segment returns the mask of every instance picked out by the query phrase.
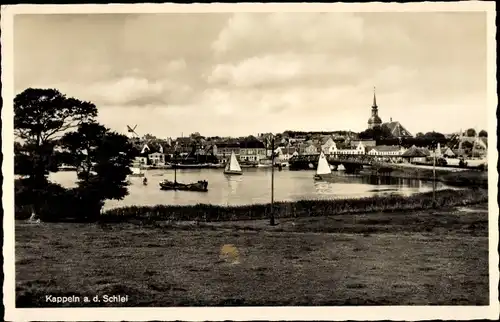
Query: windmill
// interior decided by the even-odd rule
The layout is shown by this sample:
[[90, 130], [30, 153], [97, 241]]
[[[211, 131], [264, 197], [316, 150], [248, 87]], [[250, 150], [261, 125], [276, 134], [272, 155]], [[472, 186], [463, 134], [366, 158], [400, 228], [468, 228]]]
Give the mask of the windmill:
[[129, 138], [139, 138], [139, 136], [135, 131], [136, 127], [137, 129], [137, 124], [133, 127], [132, 127], [128, 125], [127, 126], [127, 131]]

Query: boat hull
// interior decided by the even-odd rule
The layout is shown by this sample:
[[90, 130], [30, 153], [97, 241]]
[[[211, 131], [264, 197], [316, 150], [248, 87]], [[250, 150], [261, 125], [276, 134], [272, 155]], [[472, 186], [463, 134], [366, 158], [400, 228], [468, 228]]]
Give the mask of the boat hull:
[[177, 182], [167, 181], [162, 181], [164, 182], [160, 182], [160, 190], [177, 190], [186, 191], [207, 192], [208, 190], [208, 182], [204, 181], [199, 181], [195, 183], [187, 184], [185, 184]]
[[177, 169], [201, 169], [207, 168], [211, 167], [207, 164], [174, 164], [173, 163], [172, 168]]
[[229, 175], [241, 175], [244, 174], [240, 171], [236, 171], [226, 170], [225, 169], [224, 174]]
[[314, 176], [314, 180], [317, 181], [327, 181], [332, 180], [334, 179], [334, 175], [330, 174], [325, 174], [321, 175], [315, 174]]

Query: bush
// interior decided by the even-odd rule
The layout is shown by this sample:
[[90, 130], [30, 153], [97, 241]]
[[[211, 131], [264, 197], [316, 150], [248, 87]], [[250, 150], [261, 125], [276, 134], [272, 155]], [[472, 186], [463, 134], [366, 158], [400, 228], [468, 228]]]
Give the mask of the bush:
[[15, 219], [28, 219], [31, 215], [33, 202], [37, 197], [40, 201], [38, 216], [39, 216], [41, 220], [48, 221], [57, 220], [68, 208], [67, 203], [69, 202], [66, 189], [59, 185], [54, 183], [48, 182], [45, 188], [37, 191], [34, 191], [28, 183], [27, 179], [19, 179], [15, 181]]
[[[38, 197], [41, 201], [39, 206], [38, 217], [43, 221], [47, 222], [70, 221], [80, 221], [87, 222], [97, 220], [100, 213], [103, 203], [99, 201], [93, 201], [88, 197], [83, 195], [80, 189], [67, 189], [55, 183], [48, 182], [46, 188], [38, 192]], [[25, 179], [15, 180], [15, 220], [27, 220], [31, 215], [33, 202], [36, 196], [32, 189], [30, 189]]]

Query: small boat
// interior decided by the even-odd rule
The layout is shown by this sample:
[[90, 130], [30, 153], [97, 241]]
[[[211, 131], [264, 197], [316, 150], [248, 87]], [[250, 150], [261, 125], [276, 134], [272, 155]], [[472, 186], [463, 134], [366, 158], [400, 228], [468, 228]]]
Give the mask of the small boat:
[[231, 154], [231, 156], [224, 170], [224, 174], [233, 175], [242, 175], [242, 171], [235, 154], [233, 151]]
[[333, 177], [332, 176], [332, 171], [326, 157], [322, 151], [321, 153], [318, 162], [318, 164], [314, 178], [316, 180], [322, 180]]
[[185, 184], [174, 181], [164, 180], [160, 183], [160, 189], [163, 190], [179, 190], [188, 191], [207, 192], [208, 190], [208, 182], [204, 180], [201, 180], [195, 183]]
[[186, 184], [177, 182], [176, 178], [177, 176], [177, 169], [178, 168], [174, 167], [174, 181], [171, 181], [166, 179], [162, 181], [159, 183], [160, 187], [160, 190], [177, 190], [188, 191], [207, 192], [208, 190], [208, 182], [205, 180], [201, 180], [195, 183]]

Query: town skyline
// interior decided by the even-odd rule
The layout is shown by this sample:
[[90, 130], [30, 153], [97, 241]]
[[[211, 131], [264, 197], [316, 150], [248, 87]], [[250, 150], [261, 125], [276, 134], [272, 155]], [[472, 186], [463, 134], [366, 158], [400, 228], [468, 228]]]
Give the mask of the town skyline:
[[308, 131], [312, 130], [361, 132], [367, 128], [375, 86], [380, 116], [383, 122], [399, 121], [414, 135], [418, 132], [452, 133], [470, 128], [488, 130], [486, 80], [486, 14], [478, 12], [460, 13], [226, 13], [59, 15], [28, 15], [15, 17], [15, 94], [29, 87], [56, 88], [66, 95], [95, 103], [99, 109], [99, 121], [117, 132], [126, 133], [126, 126], [138, 124], [140, 134], [152, 133], [160, 137], [177, 137], [195, 132], [208, 136], [242, 136], [268, 132], [279, 133], [285, 130]]

